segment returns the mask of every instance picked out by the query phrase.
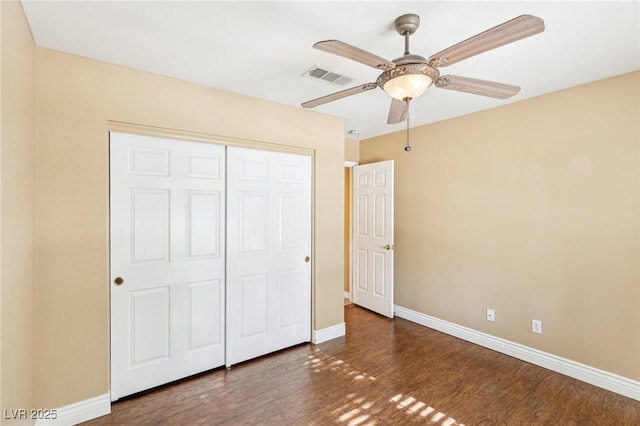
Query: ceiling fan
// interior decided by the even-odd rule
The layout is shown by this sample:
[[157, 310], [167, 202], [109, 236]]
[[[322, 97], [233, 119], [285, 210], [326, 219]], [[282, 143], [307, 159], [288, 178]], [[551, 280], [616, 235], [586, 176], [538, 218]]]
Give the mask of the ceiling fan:
[[314, 44], [314, 48], [359, 62], [382, 71], [375, 82], [368, 83], [302, 103], [302, 107], [311, 108], [346, 97], [374, 89], [378, 86], [392, 97], [387, 123], [392, 124], [399, 123], [407, 119], [409, 102], [422, 94], [434, 83], [436, 87], [502, 99], [506, 99], [518, 93], [521, 87], [488, 81], [450, 75], [440, 76], [439, 68], [448, 66], [473, 56], [544, 31], [545, 27], [542, 19], [529, 15], [522, 15], [476, 35], [433, 55], [427, 59], [419, 55], [411, 54], [409, 50], [409, 37], [416, 32], [421, 22], [417, 14], [405, 14], [395, 19], [395, 30], [405, 38], [405, 50], [404, 55], [390, 61], [362, 49], [337, 40], [320, 41]]

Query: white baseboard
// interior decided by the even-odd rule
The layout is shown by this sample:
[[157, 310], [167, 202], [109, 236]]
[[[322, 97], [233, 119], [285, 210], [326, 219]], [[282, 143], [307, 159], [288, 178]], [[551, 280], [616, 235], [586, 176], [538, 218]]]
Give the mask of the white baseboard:
[[634, 380], [592, 367], [558, 356], [481, 332], [427, 315], [400, 306], [394, 305], [395, 314], [399, 317], [485, 347], [565, 375], [599, 387], [640, 401], [640, 381]]
[[336, 325], [319, 330], [314, 330], [312, 333], [312, 343], [319, 344], [325, 342], [329, 340], [343, 336], [346, 334], [346, 330], [345, 323], [341, 323]]
[[93, 419], [111, 413], [111, 402], [109, 392], [96, 397], [64, 406], [55, 410], [56, 415], [56, 419], [40, 419], [36, 421], [35, 425], [73, 425]]
[[351, 301], [351, 293], [347, 291], [344, 291], [344, 298], [350, 301]]

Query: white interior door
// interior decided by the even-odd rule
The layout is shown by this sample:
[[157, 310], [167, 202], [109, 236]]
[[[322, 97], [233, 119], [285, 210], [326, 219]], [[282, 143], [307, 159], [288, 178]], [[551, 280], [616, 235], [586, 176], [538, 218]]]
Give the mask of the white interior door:
[[393, 279], [394, 253], [393, 249], [394, 237], [394, 161], [379, 162], [352, 167], [352, 207], [353, 247], [352, 260], [353, 268], [352, 293], [353, 303], [391, 318], [393, 317], [393, 298], [394, 286]]
[[311, 157], [298, 155], [232, 147], [228, 147], [227, 154], [228, 163], [227, 318], [227, 352], [226, 365], [230, 365], [297, 344], [310, 341], [311, 335], [310, 313], [311, 301]]
[[111, 304], [111, 400], [219, 366], [224, 365], [225, 237], [225, 150], [222, 146], [127, 134], [110, 133]]

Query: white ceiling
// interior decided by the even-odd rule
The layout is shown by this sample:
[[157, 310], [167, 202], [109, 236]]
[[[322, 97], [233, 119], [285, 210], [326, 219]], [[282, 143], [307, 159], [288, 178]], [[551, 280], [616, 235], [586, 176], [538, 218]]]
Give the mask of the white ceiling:
[[[389, 59], [403, 55], [404, 41], [393, 29], [394, 18], [407, 13], [417, 13], [421, 19], [421, 27], [411, 39], [411, 52], [426, 57], [467, 38], [522, 14], [536, 15], [545, 21], [545, 32], [482, 54], [440, 70], [442, 75], [451, 74], [522, 86], [519, 94], [505, 101], [432, 87], [411, 105], [411, 127], [491, 108], [640, 69], [640, 1], [604, 2], [431, 1], [409, 2], [391, 1], [309, 2], [149, 1], [133, 2], [111, 1], [75, 1], [67, 2], [22, 0], [37, 46], [53, 49], [289, 105], [298, 106], [303, 102], [341, 90], [329, 84], [301, 76], [314, 65], [357, 78], [349, 87], [375, 81], [378, 71], [365, 65], [313, 49], [312, 45], [319, 40], [338, 39]], [[317, 107], [315, 111], [345, 118], [345, 131], [356, 128], [363, 131], [352, 139], [363, 139], [403, 129], [405, 124], [386, 125], [390, 97], [379, 88]]]

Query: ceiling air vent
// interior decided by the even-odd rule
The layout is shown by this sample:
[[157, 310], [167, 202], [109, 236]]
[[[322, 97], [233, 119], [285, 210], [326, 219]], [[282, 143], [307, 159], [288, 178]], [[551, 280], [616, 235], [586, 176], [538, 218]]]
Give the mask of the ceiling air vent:
[[322, 81], [339, 87], [343, 87], [355, 80], [355, 78], [333, 72], [324, 68], [320, 67], [314, 65], [313, 67], [303, 74], [303, 76], [308, 77], [312, 79]]

